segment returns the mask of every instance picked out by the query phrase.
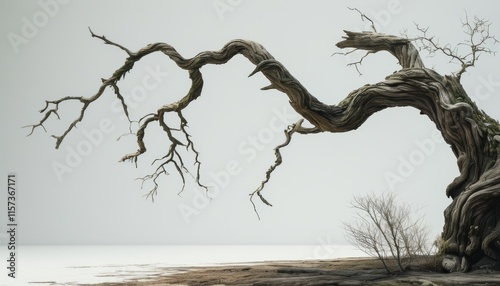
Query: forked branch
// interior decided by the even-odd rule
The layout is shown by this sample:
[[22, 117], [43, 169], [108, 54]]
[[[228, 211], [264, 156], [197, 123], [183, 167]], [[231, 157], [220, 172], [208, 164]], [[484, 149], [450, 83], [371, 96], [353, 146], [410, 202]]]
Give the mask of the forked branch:
[[[203, 86], [202, 74], [199, 69], [206, 64], [223, 64], [237, 54], [242, 54], [257, 66], [251, 75], [261, 71], [272, 83], [262, 90], [277, 89], [287, 94], [293, 107], [306, 118], [315, 125], [314, 132], [322, 130], [318, 127], [326, 124], [329, 112], [343, 109], [325, 105], [311, 95], [307, 91], [295, 78], [260, 45], [252, 41], [235, 40], [230, 42], [219, 51], [211, 52], [203, 52], [190, 59], [185, 59], [170, 45], [163, 43], [150, 44], [135, 53], [105, 37], [94, 34], [89, 28], [92, 37], [100, 39], [106, 44], [115, 46], [126, 52], [128, 57], [122, 67], [116, 70], [110, 78], [104, 79], [96, 94], [89, 98], [79, 97], [68, 97], [53, 101], [47, 101], [46, 106], [41, 112], [45, 112], [44, 116], [38, 124], [30, 126], [32, 128], [30, 136], [37, 127], [44, 128], [43, 123], [52, 115], [58, 116], [57, 111], [61, 103], [71, 100], [78, 100], [84, 104], [79, 116], [67, 129], [62, 136], [53, 136], [57, 139], [56, 146], [58, 148], [66, 136], [83, 119], [87, 107], [102, 96], [107, 87], [113, 88], [115, 96], [120, 100], [124, 113], [130, 121], [126, 99], [121, 95], [118, 83], [133, 67], [136, 62], [146, 55], [156, 52], [162, 52], [170, 58], [181, 68], [189, 71], [189, 75], [192, 82], [191, 87], [187, 94], [178, 101], [161, 106], [156, 112], [147, 115], [137, 121], [139, 125], [135, 134], [138, 148], [135, 152], [123, 156], [122, 161], [130, 161], [137, 164], [138, 158], [148, 150], [145, 141], [146, 133], [152, 123], [159, 125], [167, 136], [170, 146], [166, 155], [153, 161], [152, 163], [156, 168], [154, 172], [141, 178], [143, 187], [145, 182], [150, 181], [154, 184], [147, 196], [154, 197], [158, 189], [158, 177], [169, 174], [166, 166], [171, 166], [181, 177], [183, 184], [181, 191], [185, 188], [186, 180], [184, 174], [190, 173], [179, 151], [179, 146], [194, 154], [195, 182], [201, 187], [207, 189], [201, 182], [200, 174], [201, 164], [198, 153], [187, 129], [188, 121], [182, 114], [182, 110], [199, 97]], [[165, 120], [166, 113], [175, 113], [179, 119], [179, 125], [175, 127]], [[312, 131], [299, 125], [292, 131], [303, 133]], [[53, 109], [47, 110], [50, 103], [56, 105]], [[258, 193], [264, 203], [268, 204], [266, 200]]]
[[250, 200], [253, 206], [255, 212], [260, 219], [258, 212], [252, 198], [256, 195], [260, 198], [262, 202], [269, 206], [272, 206], [263, 196], [261, 193], [265, 186], [269, 181], [273, 172], [274, 172], [276, 168], [282, 164], [282, 156], [280, 150], [290, 144], [292, 137], [294, 133], [307, 134], [319, 133], [320, 131], [319, 129], [314, 127], [310, 128], [303, 127], [302, 124], [304, 120], [300, 118], [296, 123], [289, 126], [284, 132], [286, 137], [285, 142], [281, 144], [274, 148], [276, 159], [274, 163], [270, 166], [265, 175], [265, 179], [261, 183], [259, 187], [253, 192], [250, 195]]
[[488, 46], [499, 43], [495, 36], [490, 34], [490, 27], [491, 23], [487, 20], [476, 17], [476, 15], [472, 21], [469, 20], [467, 13], [462, 21], [462, 26], [467, 38], [463, 41], [454, 46], [450, 44], [441, 45], [439, 38], [428, 35], [429, 28], [424, 28], [415, 23], [416, 28], [421, 34], [421, 36], [415, 39], [420, 49], [427, 51], [432, 56], [439, 52], [450, 58], [450, 62], [457, 61], [460, 65], [460, 70], [454, 73], [456, 77], [460, 79], [461, 75], [469, 68], [475, 66], [476, 62], [483, 53], [490, 54], [495, 54], [495, 52]]

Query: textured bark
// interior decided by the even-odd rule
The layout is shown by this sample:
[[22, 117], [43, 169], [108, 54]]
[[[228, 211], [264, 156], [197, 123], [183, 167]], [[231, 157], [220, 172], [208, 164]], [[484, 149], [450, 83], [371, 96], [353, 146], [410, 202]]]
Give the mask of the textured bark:
[[390, 36], [368, 33], [355, 33], [347, 32], [347, 38], [336, 45], [342, 48], [348, 47], [372, 51], [387, 50], [398, 59], [403, 69], [387, 77], [385, 82], [369, 85], [351, 93], [340, 105], [347, 107], [334, 125], [346, 125], [353, 129], [360, 125], [368, 116], [381, 109], [394, 106], [411, 106], [417, 108], [434, 122], [445, 140], [451, 147], [456, 157], [460, 175], [447, 187], [446, 194], [454, 200], [445, 211], [445, 224], [442, 236], [444, 240], [445, 253], [461, 257], [461, 265], [455, 265], [451, 270], [466, 270], [486, 256], [496, 261], [500, 259], [499, 253], [500, 223], [500, 168], [498, 155], [500, 138], [500, 124], [478, 109], [470, 99], [457, 78], [453, 76], [442, 76], [433, 71], [424, 67], [417, 51], [410, 42]]
[[[200, 69], [206, 64], [224, 64], [237, 54], [241, 54], [256, 66], [252, 75], [260, 71], [272, 84], [262, 89], [277, 89], [288, 96], [290, 104], [301, 116], [312, 124], [313, 128], [302, 128], [301, 121], [287, 130], [287, 141], [276, 149], [277, 160], [266, 175], [266, 179], [256, 192], [265, 204], [270, 204], [259, 194], [274, 168], [282, 162], [279, 148], [286, 146], [290, 141], [292, 133], [345, 132], [357, 129], [374, 113], [389, 107], [407, 106], [416, 108], [434, 122], [456, 157], [460, 175], [452, 181], [446, 190], [446, 195], [452, 198], [452, 202], [445, 212], [445, 224], [442, 236], [444, 241], [445, 253], [460, 258], [462, 265], [453, 265], [450, 270], [467, 270], [483, 258], [488, 257], [495, 261], [500, 260], [500, 163], [498, 155], [500, 139], [500, 125], [478, 108], [470, 99], [460, 83], [460, 77], [449, 75], [443, 76], [425, 67], [416, 49], [409, 39], [369, 32], [358, 33], [346, 31], [346, 37], [336, 45], [340, 48], [352, 48], [373, 53], [386, 50], [398, 59], [402, 69], [386, 77], [383, 82], [364, 86], [352, 92], [337, 105], [329, 105], [321, 102], [311, 94], [276, 60], [259, 43], [243, 40], [233, 40], [218, 51], [203, 52], [190, 59], [185, 59], [170, 45], [163, 43], [150, 44], [135, 53], [100, 36], [91, 34], [107, 43], [119, 47], [129, 55], [124, 65], [108, 79], [103, 79], [103, 83], [95, 95], [88, 98], [66, 98], [56, 101], [47, 101], [47, 105], [42, 111], [45, 115], [39, 124], [33, 125], [32, 129], [41, 126], [52, 114], [56, 114], [60, 103], [67, 100], [79, 100], [83, 105], [82, 112], [62, 136], [53, 136], [57, 139], [56, 148], [60, 145], [64, 138], [83, 118], [87, 106], [97, 100], [108, 86], [113, 89], [122, 103], [124, 111], [128, 117], [127, 106], [116, 84], [144, 56], [156, 52], [164, 53], [181, 68], [188, 71], [193, 84], [187, 95], [180, 100], [160, 107], [157, 113], [144, 116], [137, 132], [138, 150], [121, 159], [136, 161], [146, 150], [143, 138], [149, 123], [158, 122], [172, 143], [169, 153], [165, 156], [156, 173], [142, 179], [152, 179], [155, 183], [154, 193], [157, 189], [156, 178], [165, 173], [165, 164], [173, 164], [181, 176], [185, 168], [176, 146], [187, 146], [198, 155], [185, 128], [187, 122], [181, 111], [201, 95], [203, 81]], [[173, 128], [166, 123], [164, 115], [169, 112], [177, 113], [181, 122], [180, 130], [185, 134], [184, 143], [172, 133]], [[201, 187], [199, 172], [200, 163], [198, 167], [196, 180]], [[49, 104], [54, 104], [55, 108], [48, 110]]]

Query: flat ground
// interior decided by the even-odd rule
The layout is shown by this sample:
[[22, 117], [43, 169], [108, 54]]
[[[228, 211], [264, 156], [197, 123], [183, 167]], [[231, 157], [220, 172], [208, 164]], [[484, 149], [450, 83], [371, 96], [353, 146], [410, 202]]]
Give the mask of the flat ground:
[[[363, 258], [348, 259], [309, 261], [266, 262], [246, 265], [231, 265], [208, 267], [177, 268], [178, 272], [174, 274], [152, 277], [120, 283], [103, 283], [97, 285], [104, 286], [121, 285], [125, 286], [190, 285], [238, 285], [242, 286], [249, 285], [301, 285], [305, 286], [316, 285], [500, 285], [500, 271], [480, 270], [467, 273], [456, 273], [450, 274], [427, 270], [425, 268], [434, 268], [436, 261], [428, 258], [424, 263], [428, 266], [424, 268], [415, 268], [403, 273], [389, 275], [379, 260]], [[165, 273], [171, 273], [172, 269], [165, 269]], [[393, 261], [390, 267], [395, 267]]]

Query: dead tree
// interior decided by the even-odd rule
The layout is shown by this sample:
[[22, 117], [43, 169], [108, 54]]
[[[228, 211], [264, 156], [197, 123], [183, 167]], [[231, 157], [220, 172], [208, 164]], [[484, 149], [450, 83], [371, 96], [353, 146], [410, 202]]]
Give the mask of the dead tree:
[[[110, 88], [121, 102], [125, 115], [129, 117], [127, 104], [118, 86], [119, 81], [144, 57], [155, 52], [163, 53], [183, 69], [188, 71], [192, 83], [189, 92], [180, 100], [159, 107], [157, 111], [141, 118], [136, 133], [138, 150], [123, 157], [122, 161], [137, 162], [138, 158], [147, 151], [144, 136], [149, 127], [154, 124], [161, 126], [171, 144], [167, 154], [155, 161], [156, 171], [141, 179], [155, 184], [149, 195], [154, 196], [158, 190], [157, 178], [168, 174], [167, 166], [176, 171], [185, 183], [185, 174], [188, 170], [179, 150], [184, 147], [194, 155], [194, 179], [200, 186], [205, 187], [200, 177], [200, 163], [197, 151], [189, 133], [183, 111], [202, 94], [203, 81], [200, 69], [209, 64], [224, 64], [237, 54], [241, 54], [257, 67], [250, 75], [261, 72], [271, 84], [261, 89], [276, 89], [288, 96], [290, 105], [304, 118], [285, 130], [286, 141], [276, 148], [276, 161], [269, 169], [259, 188], [251, 194], [251, 199], [257, 194], [264, 204], [271, 205], [261, 194], [274, 169], [282, 163], [280, 149], [289, 144], [294, 133], [307, 134], [326, 132], [345, 132], [357, 129], [373, 114], [386, 108], [405, 106], [416, 108], [434, 122], [456, 157], [460, 175], [451, 182], [446, 190], [446, 195], [454, 199], [445, 212], [445, 226], [442, 234], [444, 251], [448, 256], [445, 264], [450, 271], [466, 271], [483, 258], [500, 262], [500, 125], [476, 106], [460, 83], [461, 76], [469, 67], [473, 66], [481, 53], [493, 53], [486, 45], [498, 42], [489, 33], [489, 22], [475, 18], [473, 22], [465, 21], [464, 26], [468, 39], [457, 47], [441, 46], [434, 38], [427, 36], [427, 30], [417, 27], [422, 33], [421, 37], [411, 39], [374, 32], [357, 32], [345, 31], [345, 37], [336, 46], [342, 49], [349, 49], [347, 53], [357, 50], [367, 51], [366, 55], [382, 51], [390, 52], [398, 61], [401, 69], [387, 76], [383, 82], [363, 86], [347, 95], [345, 99], [335, 105], [323, 103], [315, 97], [278, 61], [260, 43], [244, 40], [232, 40], [220, 50], [202, 52], [191, 58], [184, 58], [171, 45], [164, 43], [150, 44], [135, 52], [90, 31], [92, 36], [121, 49], [128, 55], [124, 64], [102, 83], [95, 94], [89, 97], [69, 97], [48, 101], [41, 111], [43, 115], [39, 123], [30, 126], [31, 132], [40, 127], [51, 117], [57, 116], [61, 104], [72, 101], [80, 102], [83, 108], [77, 117], [61, 135], [56, 136], [56, 149], [83, 118], [88, 107], [99, 99], [106, 88]], [[424, 65], [417, 46], [432, 53], [441, 52], [460, 64], [460, 71], [450, 75], [441, 75]], [[166, 117], [170, 113], [178, 117], [178, 122], [167, 122]], [[459, 48], [469, 48], [465, 55], [459, 54]], [[304, 120], [308, 121], [313, 127], [302, 126]]]
[[381, 261], [388, 274], [393, 272], [387, 262], [391, 258], [396, 261], [398, 270], [402, 272], [406, 271], [412, 264], [412, 259], [421, 256], [428, 255], [429, 251], [426, 245], [428, 232], [427, 226], [423, 222], [421, 217], [419, 218], [414, 217], [415, 213], [415, 209], [410, 205], [406, 203], [398, 201], [394, 193], [386, 193], [380, 194], [373, 193], [362, 196], [355, 196], [351, 202], [350, 206], [356, 211], [356, 216], [350, 221], [343, 224], [346, 237], [348, 241], [366, 254]]

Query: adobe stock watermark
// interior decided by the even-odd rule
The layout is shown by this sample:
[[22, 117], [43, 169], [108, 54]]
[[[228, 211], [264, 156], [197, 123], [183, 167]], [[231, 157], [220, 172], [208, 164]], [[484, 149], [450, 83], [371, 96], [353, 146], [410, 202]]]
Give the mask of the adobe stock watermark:
[[394, 191], [397, 184], [403, 182], [415, 172], [417, 168], [423, 165], [428, 157], [432, 155], [435, 151], [438, 144], [441, 144], [445, 142], [442, 137], [438, 130], [434, 130], [431, 134], [430, 138], [426, 138], [422, 140], [418, 140], [418, 139], [414, 141], [416, 148], [407, 155], [398, 157], [399, 163], [397, 167], [395, 172], [391, 171], [387, 171], [384, 173], [384, 177], [388, 186], [390, 191]]
[[[378, 32], [381, 32], [385, 28], [389, 26], [392, 20], [395, 15], [399, 15], [404, 9], [403, 4], [402, 6], [401, 1], [397, 0], [389, 0], [386, 5], [386, 7], [377, 11], [371, 11], [367, 16], [372, 20], [375, 27]], [[370, 27], [371, 23], [367, 22], [365, 26], [365, 32], [373, 29]]]
[[6, 35], [15, 53], [19, 53], [21, 45], [25, 45], [29, 43], [32, 39], [38, 35], [39, 31], [48, 25], [51, 19], [58, 15], [61, 9], [61, 6], [66, 4], [70, 2], [70, 0], [41, 0], [37, 2], [41, 10], [36, 11], [31, 17], [21, 17], [21, 26], [20, 33], [10, 32]]
[[312, 260], [325, 260], [341, 258], [354, 257], [366, 257], [366, 254], [353, 245], [339, 244], [335, 243], [331, 234], [328, 234], [324, 237], [320, 237], [322, 236], [316, 238], [316, 244], [312, 250], [312, 255], [305, 259]]
[[500, 80], [496, 79], [493, 78], [493, 74], [489, 74], [487, 78], [484, 77], [480, 75], [477, 79], [478, 79], [479, 83], [476, 87], [474, 91], [474, 94], [472, 99], [477, 102], [478, 101], [482, 101], [490, 99], [493, 95], [497, 93], [498, 88], [500, 88]]
[[214, 0], [212, 3], [213, 7], [219, 18], [222, 22], [225, 18], [225, 14], [229, 12], [229, 13], [234, 12], [235, 9], [239, 6], [240, 6], [243, 1], [244, 0]]
[[[85, 129], [81, 129], [81, 134], [84, 138], [73, 146], [69, 145], [65, 145], [65, 150], [64, 161], [52, 161], [51, 166], [59, 182], [63, 182], [65, 175], [71, 173], [84, 162], [85, 158], [89, 156], [104, 140], [106, 135], [112, 133], [116, 127], [115, 122], [109, 118], [102, 118], [99, 123], [97, 128], [89, 130]], [[161, 70], [158, 64], [154, 69], [149, 66], [145, 68], [146, 72], [139, 84], [132, 88], [130, 92], [122, 94], [127, 105], [129, 111], [136, 108], [147, 99], [149, 95], [153, 90], [157, 89], [160, 85], [170, 74]], [[115, 99], [111, 104], [110, 108], [113, 113], [121, 113], [124, 114], [118, 118], [121, 120], [126, 120], [126, 116], [123, 111], [120, 99]]]
[[298, 119], [297, 113], [290, 113], [286, 106], [281, 109], [273, 109], [274, 114], [270, 119], [267, 126], [262, 128], [257, 132], [249, 136], [237, 145], [237, 153], [244, 158], [230, 160], [226, 163], [224, 169], [209, 173], [210, 181], [204, 184], [210, 187], [206, 193], [204, 189], [196, 188], [192, 190], [193, 196], [190, 203], [183, 202], [178, 205], [178, 209], [182, 217], [187, 224], [191, 222], [193, 217], [198, 215], [209, 206], [211, 200], [219, 196], [223, 190], [227, 188], [230, 184], [232, 179], [243, 172], [242, 159], [250, 163], [258, 157], [258, 153], [265, 149], [266, 146], [271, 143], [277, 134], [283, 134], [283, 130]]
[[[154, 70], [152, 67], [148, 66], [145, 67], [146, 75], [142, 78], [141, 83], [135, 86], [131, 89], [129, 93], [122, 94], [125, 102], [126, 102], [129, 109], [129, 111], [137, 108], [140, 104], [146, 100], [151, 92], [158, 88], [163, 81], [169, 76], [169, 73], [161, 70], [159, 64], [157, 64]], [[120, 119], [125, 120], [126, 116], [123, 111], [122, 102], [117, 98], [111, 103], [111, 109], [113, 113], [122, 113]]]
[[308, 257], [308, 259], [312, 259], [316, 260], [323, 259], [332, 259], [338, 257], [338, 246], [336, 246], [332, 239], [332, 237], [329, 233], [326, 237], [326, 239], [322, 237], [317, 237], [316, 239], [317, 245], [315, 246], [313, 250], [312, 257]]

